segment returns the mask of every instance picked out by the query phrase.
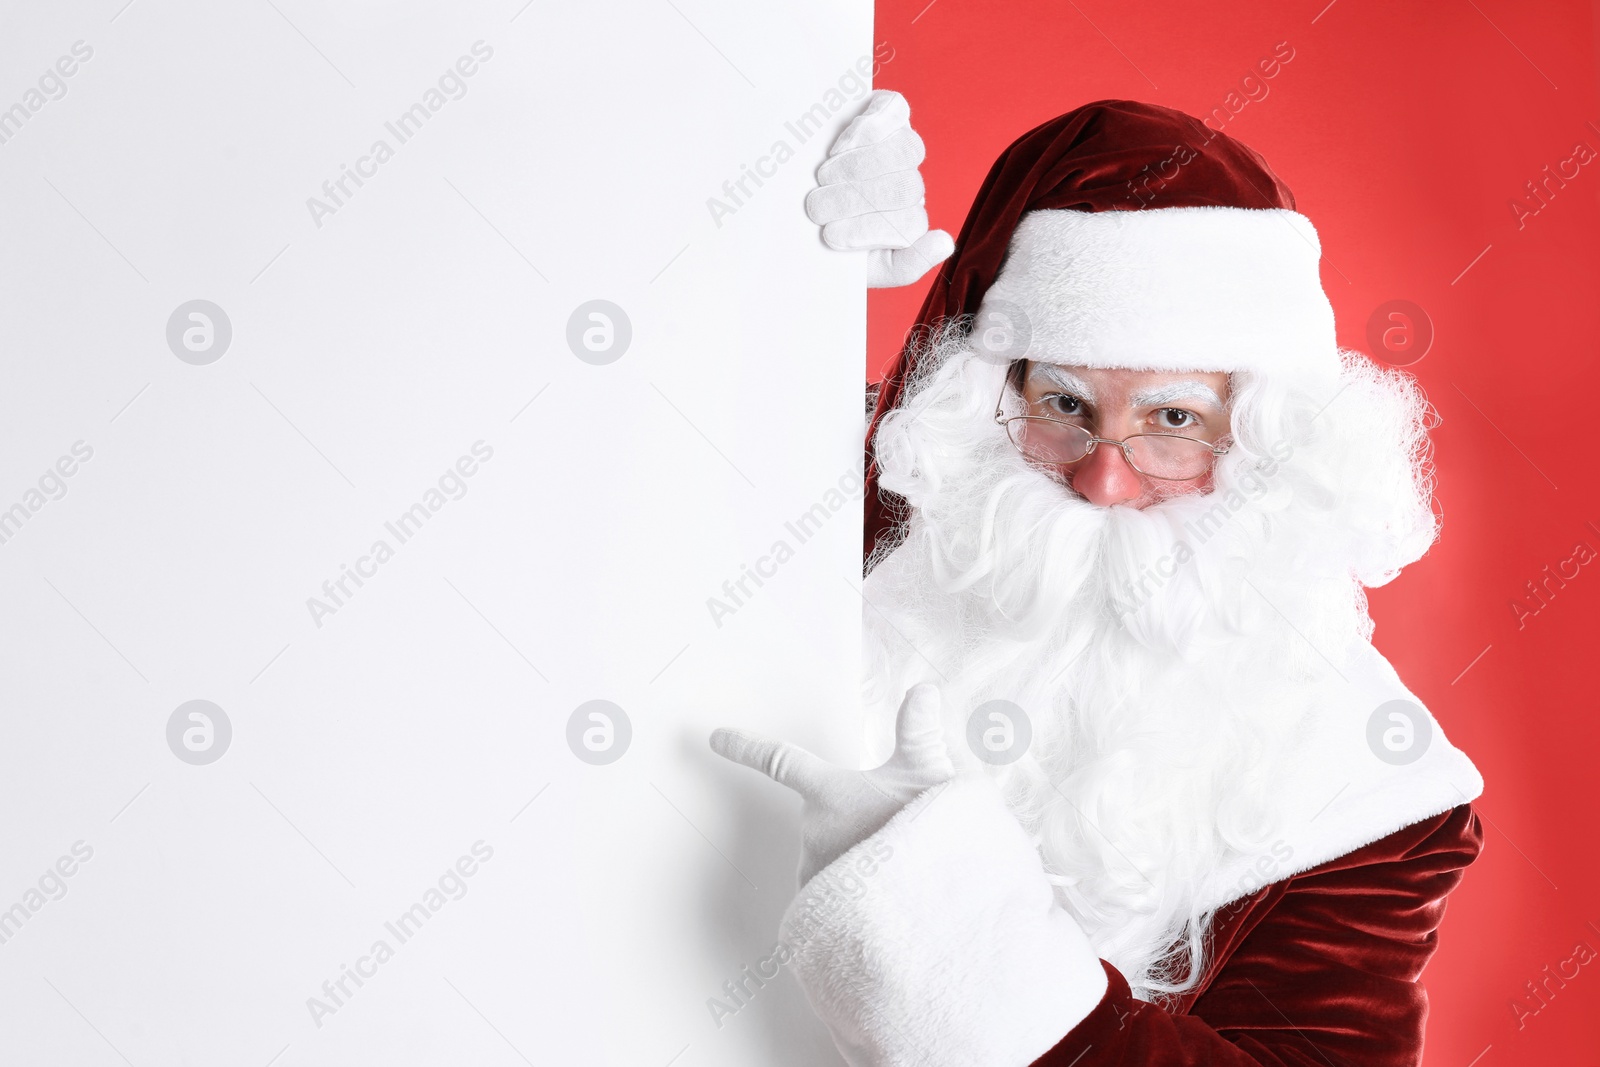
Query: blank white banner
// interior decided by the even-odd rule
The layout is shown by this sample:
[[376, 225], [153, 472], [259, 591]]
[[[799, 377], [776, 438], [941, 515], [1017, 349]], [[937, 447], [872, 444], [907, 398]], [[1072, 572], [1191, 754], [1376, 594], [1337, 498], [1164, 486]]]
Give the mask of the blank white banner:
[[7, 375], [0, 396], [0, 645], [5, 677], [0, 870], [0, 1061], [78, 1065], [821, 1064], [839, 1060], [789, 975], [751, 983], [795, 888], [798, 800], [706, 749], [718, 724], [789, 737], [841, 762], [858, 759], [864, 261], [824, 249], [801, 207], [827, 146], [865, 99], [873, 58], [870, 4], [649, 0], [611, 4], [336, 4], [306, 0], [112, 0], [91, 6], [9, 4], [0, 41], [0, 337]]

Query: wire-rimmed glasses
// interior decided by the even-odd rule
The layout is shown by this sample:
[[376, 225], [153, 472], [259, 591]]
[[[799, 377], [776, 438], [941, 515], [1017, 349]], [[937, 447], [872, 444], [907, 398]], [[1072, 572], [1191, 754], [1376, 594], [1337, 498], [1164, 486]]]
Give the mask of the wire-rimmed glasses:
[[1007, 416], [1004, 410], [1005, 387], [1015, 384], [1019, 396], [1027, 403], [1020, 384], [1025, 376], [1028, 361], [1020, 360], [1009, 370], [996, 406], [995, 420], [1005, 427], [1008, 437], [1024, 458], [1037, 465], [1052, 468], [1071, 466], [1085, 458], [1101, 443], [1119, 447], [1131, 468], [1146, 476], [1163, 480], [1186, 481], [1201, 477], [1211, 470], [1217, 458], [1228, 453], [1231, 447], [1177, 434], [1145, 432], [1119, 440], [1096, 437], [1083, 426], [1046, 415], [1030, 414]]

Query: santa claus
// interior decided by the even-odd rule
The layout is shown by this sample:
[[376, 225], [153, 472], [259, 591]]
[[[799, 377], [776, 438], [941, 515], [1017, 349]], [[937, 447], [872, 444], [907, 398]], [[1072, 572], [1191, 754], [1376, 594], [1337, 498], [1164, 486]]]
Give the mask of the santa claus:
[[[801, 890], [783, 919], [779, 952], [851, 1065], [1347, 1064], [1380, 1067], [1420, 1062], [1428, 998], [1419, 980], [1450, 894], [1483, 843], [1471, 802], [1483, 781], [1373, 644], [1363, 587], [1383, 585], [1427, 551], [1435, 537], [1427, 431], [1430, 408], [1413, 379], [1338, 345], [1319, 275], [1320, 239], [1287, 188], [1249, 147], [1171, 109], [1129, 101], [1094, 102], [1028, 131], [1001, 155], [980, 190], [953, 252], [931, 286], [916, 330], [878, 394], [868, 435], [867, 576], [863, 585], [869, 719], [889, 761], [873, 770], [838, 769], [791, 745], [718, 730], [712, 748], [795, 789], [803, 796]], [[899, 94], [878, 92], [832, 150], [806, 207], [836, 249], [868, 249], [876, 284], [907, 284], [952, 253], [950, 238], [926, 225], [918, 166], [923, 148]]]

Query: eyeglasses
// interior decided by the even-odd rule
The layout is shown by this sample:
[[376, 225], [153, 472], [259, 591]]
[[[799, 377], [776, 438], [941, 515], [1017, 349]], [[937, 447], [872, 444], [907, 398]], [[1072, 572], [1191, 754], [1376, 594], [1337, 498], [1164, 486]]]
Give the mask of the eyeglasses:
[[1006, 385], [1015, 385], [1020, 395], [1027, 361], [1018, 361], [1008, 373], [996, 406], [995, 421], [1004, 426], [1011, 442], [1029, 462], [1046, 467], [1070, 466], [1086, 458], [1100, 443], [1119, 447], [1131, 468], [1143, 475], [1163, 480], [1182, 481], [1202, 477], [1212, 468], [1217, 457], [1227, 454], [1231, 447], [1175, 434], [1139, 433], [1120, 440], [1097, 437], [1084, 427], [1047, 416], [1037, 415], [1006, 416], [1003, 409]]

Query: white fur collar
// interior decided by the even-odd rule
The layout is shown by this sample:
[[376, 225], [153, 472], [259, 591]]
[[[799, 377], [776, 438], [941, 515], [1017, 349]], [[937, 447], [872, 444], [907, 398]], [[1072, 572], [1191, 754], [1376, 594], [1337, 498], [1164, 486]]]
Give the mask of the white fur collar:
[[1275, 775], [1283, 820], [1278, 840], [1261, 854], [1239, 857], [1216, 872], [1202, 896], [1204, 906], [1218, 907], [1356, 850], [1404, 828], [1481, 796], [1484, 781], [1470, 759], [1448, 741], [1432, 714], [1402, 682], [1386, 659], [1368, 643], [1362, 641], [1341, 668], [1351, 687], [1348, 699], [1333, 700], [1295, 741], [1290, 758], [1281, 761]]

